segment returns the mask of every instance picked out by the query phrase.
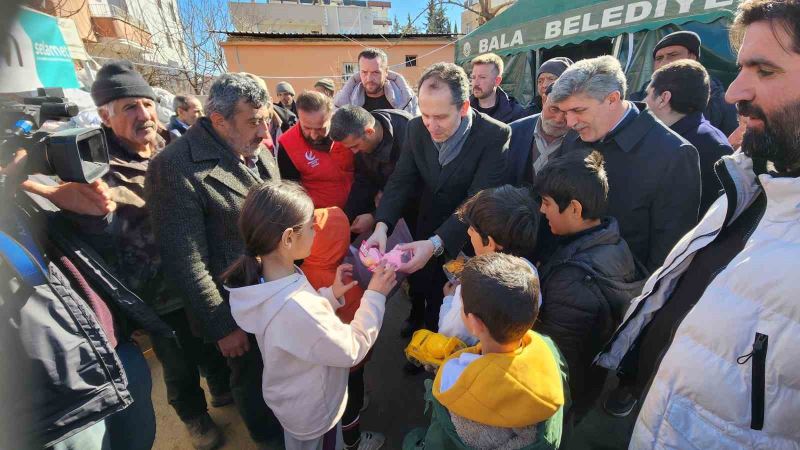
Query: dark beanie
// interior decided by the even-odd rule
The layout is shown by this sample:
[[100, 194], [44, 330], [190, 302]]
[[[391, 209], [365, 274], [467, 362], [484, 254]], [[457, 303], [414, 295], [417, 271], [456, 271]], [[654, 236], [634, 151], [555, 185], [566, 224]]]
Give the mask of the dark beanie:
[[132, 97], [139, 98], [148, 98], [153, 100], [157, 99], [155, 93], [139, 72], [137, 72], [131, 62], [122, 60], [110, 62], [104, 65], [98, 72], [95, 80], [91, 87], [91, 96], [96, 106], [102, 106], [116, 99]]
[[654, 60], [657, 52], [657, 51], [665, 47], [674, 46], [681, 46], [687, 48], [689, 52], [695, 54], [699, 59], [700, 55], [701, 40], [698, 34], [690, 31], [677, 31], [662, 38], [655, 46], [652, 53]]
[[549, 73], [560, 77], [573, 63], [572, 59], [565, 57], [556, 57], [546, 61], [540, 66], [539, 71], [539, 76], [543, 73]]

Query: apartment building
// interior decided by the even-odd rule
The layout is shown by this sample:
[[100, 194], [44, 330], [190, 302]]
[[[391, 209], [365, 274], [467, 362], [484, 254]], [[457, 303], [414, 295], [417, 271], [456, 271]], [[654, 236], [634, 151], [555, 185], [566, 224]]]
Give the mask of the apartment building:
[[392, 21], [389, 16], [391, 1], [341, 0], [266, 0], [262, 2], [243, 0], [229, 2], [229, 8], [234, 27], [241, 32], [320, 34], [383, 34], [391, 32]]

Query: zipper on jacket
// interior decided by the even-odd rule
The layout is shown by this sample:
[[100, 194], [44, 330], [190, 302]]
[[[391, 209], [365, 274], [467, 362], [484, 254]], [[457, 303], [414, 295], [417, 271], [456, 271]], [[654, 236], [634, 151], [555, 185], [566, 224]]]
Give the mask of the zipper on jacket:
[[756, 331], [751, 353], [741, 356], [737, 360], [738, 364], [743, 365], [752, 359], [751, 370], [751, 429], [756, 430], [762, 430], [764, 421], [765, 411], [765, 399], [766, 379], [765, 374], [766, 359], [768, 348], [768, 336], [757, 332]]

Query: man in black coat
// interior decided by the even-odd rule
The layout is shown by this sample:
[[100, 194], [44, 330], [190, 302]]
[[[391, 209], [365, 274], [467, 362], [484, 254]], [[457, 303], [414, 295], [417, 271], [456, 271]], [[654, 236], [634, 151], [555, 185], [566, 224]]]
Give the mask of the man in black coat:
[[724, 134], [707, 121], [702, 112], [709, 96], [709, 77], [704, 67], [695, 61], [687, 60], [680, 60], [662, 67], [654, 73], [645, 100], [649, 110], [664, 123], [695, 146], [699, 153], [702, 187], [702, 192], [699, 216], [703, 216], [714, 201], [719, 197], [722, 186], [714, 170], [714, 165], [722, 156], [731, 154], [733, 150]]
[[182, 138], [171, 144], [153, 158], [146, 174], [145, 193], [156, 241], [160, 251], [165, 276], [184, 299], [194, 329], [206, 342], [215, 343], [227, 361], [231, 371], [231, 390], [237, 407], [254, 441], [265, 447], [282, 436], [279, 424], [264, 402], [261, 390], [263, 362], [254, 337], [239, 328], [230, 311], [227, 292], [222, 285], [222, 274], [244, 251], [237, 222], [248, 191], [263, 182], [280, 178], [274, 158], [260, 143], [268, 134], [270, 108], [268, 93], [252, 79], [240, 74], [224, 74], [212, 84], [206, 106], [207, 117], [201, 118]]
[[667, 128], [648, 111], [642, 111], [633, 103], [623, 100], [626, 88], [626, 80], [619, 62], [610, 55], [581, 61], [571, 66], [554, 84], [549, 99], [565, 113], [568, 126], [572, 129], [565, 138], [560, 153], [563, 154], [577, 149], [594, 148], [603, 154], [609, 182], [609, 214], [618, 220], [621, 232], [637, 259], [651, 271], [659, 267], [676, 242], [697, 223], [701, 189], [700, 174], [697, 150], [688, 142]]
[[[653, 51], [653, 69], [657, 70], [672, 62], [684, 59], [699, 61], [700, 56], [701, 40], [696, 33], [689, 31], [677, 31], [666, 36], [657, 43]], [[725, 97], [725, 87], [717, 78], [710, 77], [710, 83], [711, 93], [707, 104], [702, 112], [709, 122], [728, 136], [739, 126], [737, 112], [734, 105], [726, 102]], [[646, 89], [650, 82], [643, 85], [641, 90], [630, 95], [628, 100], [635, 101], [643, 101], [647, 95]]]
[[565, 135], [569, 131], [564, 114], [559, 108], [547, 100], [547, 96], [545, 93], [542, 113], [520, 119], [510, 124], [512, 132], [509, 150], [507, 154], [507, 183], [515, 186], [532, 185], [534, 180], [535, 173], [542, 169], [553, 155], [556, 155], [560, 148]]
[[404, 250], [413, 251], [413, 257], [401, 270], [412, 273], [419, 271], [427, 279], [426, 290], [425, 325], [432, 330], [438, 329], [438, 316], [443, 297], [442, 288], [446, 280], [441, 267], [446, 251], [448, 259], [456, 257], [468, 239], [467, 228], [454, 213], [463, 201], [483, 189], [502, 184], [505, 174], [505, 153], [508, 147], [510, 130], [508, 126], [470, 108], [468, 97], [469, 83], [464, 70], [451, 63], [437, 63], [426, 69], [419, 82], [419, 102], [422, 116], [409, 120], [405, 148], [384, 190], [384, 194], [376, 213], [376, 227], [367, 244], [384, 250], [387, 234], [400, 217], [406, 205], [415, 192], [422, 191], [415, 237], [424, 239], [402, 246]]
[[503, 77], [504, 63], [500, 57], [492, 53], [487, 53], [476, 57], [471, 61], [472, 67], [471, 79], [472, 87], [472, 95], [469, 100], [473, 108], [499, 121], [507, 124], [524, 117], [531, 115], [514, 98], [510, 96], [500, 87]]

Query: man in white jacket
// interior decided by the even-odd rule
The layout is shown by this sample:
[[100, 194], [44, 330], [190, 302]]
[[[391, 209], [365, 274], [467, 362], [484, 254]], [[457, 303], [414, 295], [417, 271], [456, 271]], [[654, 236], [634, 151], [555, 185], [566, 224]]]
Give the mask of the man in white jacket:
[[725, 190], [698, 225], [680, 240], [628, 310], [625, 320], [597, 361], [599, 365], [622, 372], [636, 380], [629, 393], [635, 402], [636, 422], [629, 446], [633, 449], [738, 449], [742, 448], [797, 449], [800, 445], [800, 358], [796, 358], [800, 333], [799, 280], [796, 261], [800, 260], [800, 89], [800, 0], [745, 0], [740, 4], [734, 23], [732, 36], [742, 38], [737, 61], [742, 69], [725, 96], [748, 121], [741, 150], [717, 163], [716, 170]]
[[337, 108], [347, 105], [361, 106], [368, 111], [380, 109], [395, 109], [404, 110], [415, 116], [419, 114], [417, 99], [413, 91], [401, 74], [388, 70], [388, 56], [383, 50], [375, 48], [367, 48], [359, 53], [358, 58], [359, 72], [353, 75], [338, 93], [334, 96], [334, 103]]

